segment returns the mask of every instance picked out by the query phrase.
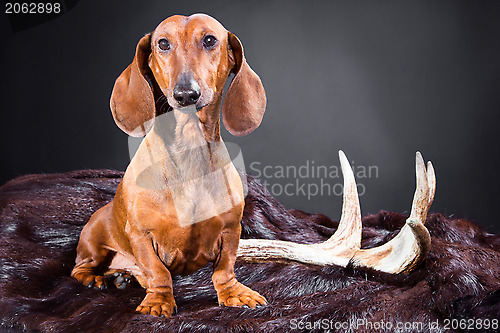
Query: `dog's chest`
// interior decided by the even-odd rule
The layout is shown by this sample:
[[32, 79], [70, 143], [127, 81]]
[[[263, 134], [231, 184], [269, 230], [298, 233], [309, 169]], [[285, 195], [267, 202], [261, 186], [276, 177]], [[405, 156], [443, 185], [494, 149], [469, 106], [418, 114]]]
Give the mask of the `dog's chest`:
[[243, 188], [240, 176], [233, 164], [223, 141], [207, 143], [200, 127], [198, 118], [191, 117], [180, 126], [178, 120], [174, 130], [175, 136], [161, 135], [172, 128], [154, 128], [148, 134], [140, 145], [129, 167], [129, 173], [136, 185], [143, 188], [147, 191], [152, 190], [159, 195], [168, 197], [166, 210], [171, 215], [175, 215], [179, 225], [185, 227], [219, 216], [224, 213], [239, 205], [244, 201]]
[[170, 170], [167, 175], [167, 182], [180, 225], [185, 226], [197, 223], [220, 215], [241, 203], [244, 200], [242, 190], [241, 180], [234, 166], [221, 143], [217, 145], [204, 145], [191, 150], [188, 158], [182, 157], [177, 160]]

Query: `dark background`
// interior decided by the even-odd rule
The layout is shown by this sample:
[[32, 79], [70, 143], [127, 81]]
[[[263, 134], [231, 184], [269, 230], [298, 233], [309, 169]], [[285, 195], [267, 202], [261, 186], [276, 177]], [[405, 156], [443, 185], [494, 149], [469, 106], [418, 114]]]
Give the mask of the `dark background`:
[[[432, 210], [474, 220], [493, 232], [500, 232], [496, 210], [500, 200], [498, 123], [500, 107], [500, 1], [270, 1], [86, 1], [82, 0], [64, 14], [46, 23], [16, 32], [5, 14], [0, 14], [2, 83], [1, 96], [1, 140], [2, 144], [1, 183], [25, 173], [56, 172], [87, 168], [110, 168], [124, 170], [128, 162], [127, 136], [116, 127], [109, 111], [109, 99], [114, 80], [131, 61], [137, 41], [165, 18], [174, 14], [208, 13], [241, 39], [250, 65], [261, 77], [267, 92], [268, 104], [263, 125], [248, 137], [236, 138], [224, 131], [224, 139], [241, 145], [248, 170], [251, 162], [259, 162], [261, 166], [300, 166], [311, 160], [317, 165], [338, 165], [337, 151], [342, 148], [355, 165], [378, 167], [378, 177], [360, 180], [367, 190], [361, 199], [363, 215], [383, 209], [404, 213], [410, 209], [414, 188], [414, 152], [420, 150], [426, 160], [433, 160], [437, 175], [437, 194]], [[340, 217], [341, 197], [320, 195], [308, 199], [301, 195], [283, 196], [278, 197], [288, 207], [323, 213], [335, 219]], [[271, 183], [291, 183], [294, 179], [267, 179]], [[304, 179], [305, 183], [318, 183], [313, 179]], [[334, 184], [341, 179], [326, 179]]]

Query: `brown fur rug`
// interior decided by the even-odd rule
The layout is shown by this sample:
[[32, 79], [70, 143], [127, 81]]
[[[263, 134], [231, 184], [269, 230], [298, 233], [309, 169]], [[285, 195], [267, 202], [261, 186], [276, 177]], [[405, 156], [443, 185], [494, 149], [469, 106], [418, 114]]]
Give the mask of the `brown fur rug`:
[[[112, 199], [123, 173], [107, 170], [89, 170], [58, 174], [32, 175], [16, 178], [0, 188], [0, 331], [78, 332], [271, 332], [340, 330], [345, 331], [374, 331], [373, 325], [389, 332], [404, 324], [409, 331], [442, 332], [446, 327], [453, 328], [449, 319], [495, 321], [500, 315], [500, 237], [486, 233], [480, 227], [464, 220], [447, 218], [440, 214], [430, 214], [426, 224], [432, 236], [432, 248], [423, 264], [411, 274], [398, 276], [362, 269], [334, 267], [321, 267], [296, 263], [267, 263], [253, 264], [237, 262], [235, 271], [238, 279], [266, 297], [270, 305], [255, 309], [219, 307], [211, 279], [211, 267], [207, 266], [193, 275], [174, 277], [174, 291], [179, 313], [168, 319], [143, 315], [133, 312], [146, 293], [139, 286], [101, 291], [85, 288], [69, 276], [74, 263], [79, 233], [92, 213]], [[287, 210], [256, 180], [250, 177], [241, 237], [291, 240], [306, 243], [323, 241], [335, 231], [337, 223], [320, 214], [314, 215], [295, 210]], [[384, 243], [393, 237], [405, 222], [406, 215], [381, 212], [363, 219], [363, 247], [371, 247]]]

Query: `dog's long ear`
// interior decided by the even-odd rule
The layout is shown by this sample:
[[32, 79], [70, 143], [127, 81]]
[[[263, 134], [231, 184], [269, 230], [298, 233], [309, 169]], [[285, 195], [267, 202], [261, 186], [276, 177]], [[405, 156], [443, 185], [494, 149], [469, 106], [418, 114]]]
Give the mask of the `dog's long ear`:
[[235, 75], [226, 94], [222, 108], [223, 122], [227, 130], [232, 134], [236, 136], [241, 136], [249, 134], [259, 126], [262, 120], [266, 105], [266, 97], [264, 88], [259, 77], [250, 67], [246, 61], [244, 54], [242, 45], [238, 38], [233, 34], [228, 31], [228, 42], [230, 47], [229, 54], [230, 59], [234, 61], [235, 64], [232, 70]]
[[110, 101], [111, 110], [115, 121], [119, 128], [128, 134], [137, 137], [143, 136], [148, 132], [152, 125], [152, 121], [147, 121], [154, 118], [156, 112], [155, 107], [153, 90], [156, 83], [148, 65], [148, 59], [151, 52], [151, 48], [150, 44], [151, 34], [146, 34], [138, 43], [135, 56], [132, 63], [125, 69], [117, 79], [114, 86]]

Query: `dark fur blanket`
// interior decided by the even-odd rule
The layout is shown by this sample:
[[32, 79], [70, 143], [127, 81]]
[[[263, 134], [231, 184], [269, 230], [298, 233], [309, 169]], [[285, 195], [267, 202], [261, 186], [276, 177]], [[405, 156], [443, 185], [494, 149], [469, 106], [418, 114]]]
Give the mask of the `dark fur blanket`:
[[[443, 331], [449, 319], [467, 320], [472, 319], [497, 321], [500, 313], [500, 237], [486, 233], [477, 226], [464, 220], [447, 218], [439, 214], [431, 214], [426, 224], [432, 236], [432, 248], [423, 264], [409, 275], [396, 276], [362, 269], [334, 267], [321, 267], [296, 263], [269, 263], [253, 264], [236, 262], [236, 277], [266, 297], [270, 305], [256, 309], [218, 307], [216, 294], [211, 282], [211, 267], [207, 267], [190, 276], [174, 277], [174, 291], [179, 313], [168, 319], [138, 314], [133, 311], [146, 293], [138, 286], [123, 290], [111, 289], [103, 291], [85, 288], [69, 276], [75, 260], [77, 242], [81, 229], [93, 212], [112, 199], [123, 173], [103, 170], [93, 170], [50, 175], [33, 175], [16, 178], [0, 188], [0, 329], [52, 332], [119, 332], [258, 332], [308, 331], [315, 330], [370, 331], [370, 323], [390, 332], [404, 325], [412, 331]], [[287, 210], [269, 194], [257, 180], [249, 178], [249, 193], [243, 221], [243, 238], [261, 238], [291, 240], [298, 242], [322, 242], [335, 231], [337, 223], [322, 215], [313, 215], [294, 210]], [[404, 223], [406, 217], [397, 213], [382, 212], [363, 218], [363, 248], [383, 244], [396, 234]]]

